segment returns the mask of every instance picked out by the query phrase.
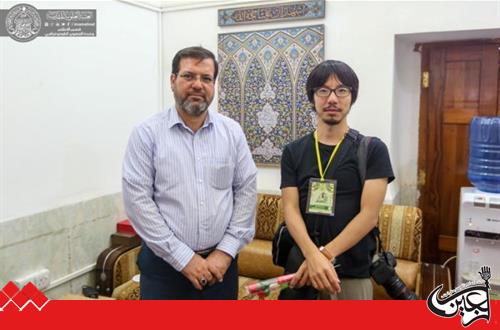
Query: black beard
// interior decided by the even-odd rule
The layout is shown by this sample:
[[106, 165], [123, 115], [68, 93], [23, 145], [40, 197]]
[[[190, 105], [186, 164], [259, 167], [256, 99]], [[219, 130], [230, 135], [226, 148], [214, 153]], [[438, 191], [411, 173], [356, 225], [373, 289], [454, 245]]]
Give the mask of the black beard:
[[340, 122], [340, 121], [333, 119], [327, 119], [325, 120], [320, 118], [321, 122], [322, 121], [326, 124], [332, 126], [338, 125]]

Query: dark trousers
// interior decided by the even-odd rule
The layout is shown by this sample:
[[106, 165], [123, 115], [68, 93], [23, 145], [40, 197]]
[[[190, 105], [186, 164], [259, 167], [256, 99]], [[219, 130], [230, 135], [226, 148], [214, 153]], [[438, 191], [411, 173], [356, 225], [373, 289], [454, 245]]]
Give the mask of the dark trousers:
[[[301, 288], [294, 289], [290, 288], [283, 289], [280, 293], [278, 299], [281, 300], [314, 300], [318, 299], [319, 293], [314, 287], [305, 285]], [[289, 254], [285, 268], [285, 274], [288, 274], [297, 272], [302, 263], [305, 259], [297, 245], [294, 245], [291, 249]]]
[[202, 290], [197, 290], [193, 285], [182, 273], [177, 271], [160, 257], [156, 256], [152, 250], [144, 244], [142, 244], [137, 263], [141, 272], [140, 279], [140, 294], [142, 300], [237, 300], [238, 291], [237, 257], [232, 261], [224, 276], [223, 282], [217, 282], [211, 286], [207, 286]]

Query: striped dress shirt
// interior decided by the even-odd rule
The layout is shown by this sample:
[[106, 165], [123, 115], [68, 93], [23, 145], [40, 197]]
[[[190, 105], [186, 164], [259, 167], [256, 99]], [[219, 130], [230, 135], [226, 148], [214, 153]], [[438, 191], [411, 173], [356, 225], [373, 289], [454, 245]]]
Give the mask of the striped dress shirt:
[[136, 127], [131, 134], [123, 162], [122, 185], [125, 210], [135, 230], [152, 251], [167, 262], [178, 271], [182, 270], [192, 258], [195, 252], [214, 247], [229, 254], [234, 258], [242, 247], [251, 241], [255, 232], [256, 186], [256, 169], [244, 134], [238, 123], [216, 112], [209, 111], [207, 118], [201, 128], [195, 132], [185, 125], [173, 106], [166, 111], [154, 115]]

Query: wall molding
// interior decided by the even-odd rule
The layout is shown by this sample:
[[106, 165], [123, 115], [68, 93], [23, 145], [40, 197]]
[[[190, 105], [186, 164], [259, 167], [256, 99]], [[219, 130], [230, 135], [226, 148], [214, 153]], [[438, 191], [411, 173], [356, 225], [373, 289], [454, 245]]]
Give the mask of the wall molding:
[[240, 7], [260, 5], [276, 5], [282, 3], [287, 3], [287, 1], [278, 2], [274, 1], [264, 0], [246, 0], [240, 1], [228, 0], [200, 1], [184, 2], [181, 4], [173, 4], [163, 7], [161, 3], [166, 1], [155, 1], [159, 4], [157, 5], [150, 4], [154, 1], [146, 1], [122, 0], [117, 1], [125, 3], [135, 6], [161, 13], [168, 12], [172, 12], [196, 9], [219, 7], [227, 7], [227, 8], [239, 6]]

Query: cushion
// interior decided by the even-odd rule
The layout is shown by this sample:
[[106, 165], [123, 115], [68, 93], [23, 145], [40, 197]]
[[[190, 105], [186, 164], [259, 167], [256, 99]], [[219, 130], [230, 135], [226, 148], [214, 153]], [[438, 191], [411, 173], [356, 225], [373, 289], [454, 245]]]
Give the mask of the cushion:
[[272, 263], [272, 254], [271, 250], [272, 246], [272, 242], [267, 240], [255, 239], [243, 248], [240, 252], [238, 260], [239, 274], [243, 276], [260, 279], [266, 279], [282, 275], [284, 271], [283, 268], [276, 266]]
[[140, 287], [139, 283], [134, 281], [135, 280], [130, 280], [126, 282], [117, 287], [113, 290], [112, 297], [119, 300], [139, 300], [140, 298]]

